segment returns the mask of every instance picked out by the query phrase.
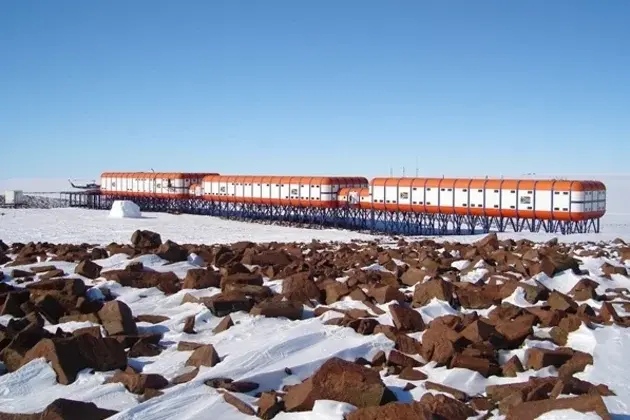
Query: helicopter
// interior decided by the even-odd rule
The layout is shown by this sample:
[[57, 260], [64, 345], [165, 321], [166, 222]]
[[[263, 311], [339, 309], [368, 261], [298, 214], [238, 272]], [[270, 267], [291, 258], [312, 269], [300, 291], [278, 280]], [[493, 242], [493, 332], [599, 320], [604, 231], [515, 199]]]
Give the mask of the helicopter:
[[72, 180], [68, 179], [69, 182], [72, 187], [76, 189], [92, 190], [96, 190], [100, 189], [100, 185], [96, 184], [96, 183], [93, 179], [92, 182], [81, 185], [82, 184], [75, 184]]

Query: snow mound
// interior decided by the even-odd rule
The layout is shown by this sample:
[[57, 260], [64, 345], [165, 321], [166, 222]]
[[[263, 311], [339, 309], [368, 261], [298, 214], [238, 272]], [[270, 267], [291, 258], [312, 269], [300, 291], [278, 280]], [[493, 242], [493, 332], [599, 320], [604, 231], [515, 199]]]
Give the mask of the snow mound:
[[112, 205], [109, 215], [110, 218], [141, 218], [142, 216], [139, 206], [134, 203], [134, 202], [126, 200], [116, 200]]

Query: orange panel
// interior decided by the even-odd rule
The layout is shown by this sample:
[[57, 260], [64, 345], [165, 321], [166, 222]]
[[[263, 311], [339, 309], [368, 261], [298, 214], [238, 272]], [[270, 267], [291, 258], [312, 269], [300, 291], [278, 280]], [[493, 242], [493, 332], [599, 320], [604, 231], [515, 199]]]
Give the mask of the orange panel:
[[428, 188], [438, 188], [442, 181], [442, 178], [427, 178], [425, 187]]
[[534, 189], [537, 181], [535, 180], [521, 180], [519, 181], [518, 182], [518, 189], [521, 190], [525, 190], [529, 191]]
[[471, 183], [474, 182], [470, 179], [456, 179], [453, 188], [460, 189], [468, 189], [471, 187]]

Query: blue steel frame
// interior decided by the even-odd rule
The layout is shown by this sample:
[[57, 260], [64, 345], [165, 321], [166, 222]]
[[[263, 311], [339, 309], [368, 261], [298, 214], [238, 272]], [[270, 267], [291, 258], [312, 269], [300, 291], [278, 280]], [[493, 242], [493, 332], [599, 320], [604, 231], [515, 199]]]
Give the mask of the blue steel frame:
[[360, 231], [408, 236], [421, 235], [460, 235], [490, 232], [493, 228], [499, 232], [511, 231], [516, 232], [541, 232], [567, 234], [593, 232], [598, 233], [600, 229], [600, 219], [577, 221], [550, 220], [430, 213], [396, 212], [358, 208], [353, 206], [344, 206], [337, 208], [324, 208], [293, 206], [275, 206], [246, 203], [217, 202], [205, 200], [199, 197], [180, 199], [117, 196], [82, 192], [63, 193], [70, 207], [80, 207], [94, 209], [110, 209], [114, 200], [130, 200], [136, 203], [143, 212], [160, 212], [204, 215], [244, 221], [277, 222], [314, 228], [338, 228]]

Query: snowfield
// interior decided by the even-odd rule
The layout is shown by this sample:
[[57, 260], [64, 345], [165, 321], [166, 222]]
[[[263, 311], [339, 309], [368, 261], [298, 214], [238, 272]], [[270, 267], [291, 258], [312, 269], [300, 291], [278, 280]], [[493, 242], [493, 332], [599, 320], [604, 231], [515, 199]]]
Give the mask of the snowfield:
[[[231, 243], [245, 240], [256, 242], [307, 242], [314, 240], [329, 242], [333, 241], [372, 240], [389, 241], [390, 237], [380, 234], [372, 234], [346, 230], [311, 228], [302, 228], [227, 220], [213, 217], [197, 215], [177, 215], [162, 213], [145, 212], [139, 217], [122, 217], [122, 209], [114, 209], [114, 217], [110, 217], [111, 210], [96, 210], [61, 208], [51, 209], [0, 209], [0, 238], [7, 242], [27, 242], [50, 241], [54, 239], [55, 243], [85, 243], [105, 245], [112, 242], [126, 243], [137, 228], [160, 232], [163, 237], [179, 243]], [[630, 241], [630, 215], [615, 213], [604, 215], [599, 235], [592, 233], [564, 235], [540, 232], [511, 232], [499, 233], [499, 239], [527, 239], [543, 242], [555, 238], [562, 242], [609, 241], [619, 238]], [[434, 236], [433, 239], [468, 243], [478, 240], [483, 234], [461, 235]], [[411, 237], [410, 241], [421, 237]]]
[[[93, 261], [103, 269], [96, 278], [75, 274], [78, 261], [52, 261], [52, 254], [47, 260], [15, 266], [0, 265], [4, 285], [20, 288], [26, 284], [12, 272], [53, 265], [69, 278], [79, 278], [89, 287], [85, 300], [98, 301], [110, 296], [127, 305], [134, 316], [162, 316], [158, 322], [136, 321], [138, 335], [161, 333], [159, 355], [128, 357], [128, 368], [143, 374], [159, 374], [170, 383], [151, 398], [130, 391], [122, 382], [108, 383], [116, 371], [81, 370], [70, 385], [59, 384], [52, 364], [39, 357], [12, 371], [0, 363], [0, 413], [39, 413], [59, 398], [93, 403], [100, 408], [117, 412], [111, 419], [168, 419], [189, 420], [213, 417], [224, 420], [256, 418], [260, 392], [287, 390], [313, 376], [326, 361], [334, 357], [353, 362], [361, 357], [369, 363], [383, 351], [388, 358], [398, 346], [386, 333], [360, 334], [353, 328], [334, 324], [344, 318], [344, 311], [359, 311], [385, 328], [397, 326], [390, 309], [396, 298], [370, 304], [346, 295], [333, 302], [303, 306], [301, 319], [256, 315], [240, 310], [229, 314], [234, 325], [221, 332], [213, 331], [226, 317], [214, 315], [206, 301], [223, 293], [219, 286], [166, 292], [157, 287], [132, 287], [101, 276], [108, 271], [122, 269], [140, 261], [146, 270], [174, 274], [182, 281], [189, 271], [213, 264], [194, 252], [182, 261], [172, 262], [153, 253], [131, 257], [119, 251]], [[420, 353], [407, 355], [418, 363], [415, 370], [425, 374], [425, 379], [401, 379], [398, 371], [386, 366], [378, 371], [382, 381], [401, 403], [410, 403], [432, 394], [453, 397], [452, 392], [427, 388], [431, 381], [465, 393], [467, 404], [470, 397], [485, 397], [488, 386], [527, 382], [532, 377], [558, 377], [560, 368], [549, 363], [540, 369], [528, 368], [528, 350], [569, 348], [592, 356], [592, 361], [572, 376], [595, 385], [604, 384], [611, 393], [603, 393], [604, 404], [614, 420], [630, 417], [630, 365], [626, 360], [630, 347], [630, 335], [626, 323], [630, 317], [630, 278], [622, 269], [630, 269], [630, 261], [619, 256], [624, 244], [616, 238], [630, 242], [630, 218], [619, 205], [605, 216], [600, 234], [566, 235], [519, 233], [500, 233], [498, 239], [529, 239], [540, 244], [556, 237], [560, 243], [582, 243], [583, 256], [576, 255], [582, 275], [567, 269], [550, 276], [543, 272], [518, 279], [520, 286], [500, 301], [522, 311], [549, 306], [546, 298], [531, 300], [531, 288], [541, 287], [573, 297], [577, 286], [590, 278], [598, 298], [576, 299], [577, 305], [588, 305], [598, 314], [606, 309], [605, 299], [616, 312], [619, 322], [581, 324], [566, 335], [566, 345], [557, 344], [553, 327], [533, 326], [533, 333], [516, 348], [497, 350], [501, 367], [516, 356], [524, 368], [513, 376], [485, 375], [469, 367], [443, 366]], [[107, 211], [73, 209], [27, 210], [0, 210], [0, 239], [9, 246], [15, 243], [91, 244], [88, 248], [105, 247], [113, 242], [128, 245], [135, 230], [153, 231], [178, 244], [233, 244], [244, 240], [259, 243], [306, 243], [317, 240], [335, 247], [354, 241], [367, 248], [366, 242], [376, 240], [394, 249], [396, 241], [384, 236], [329, 229], [305, 229], [231, 221], [202, 216], [148, 213], [126, 217], [123, 205], [112, 218]], [[420, 314], [425, 327], [434, 319], [451, 315], [489, 317], [497, 305], [479, 309], [457, 308], [444, 299], [434, 296], [412, 310]], [[318, 399], [309, 411], [279, 412], [273, 419], [308, 419], [341, 420], [357, 408], [348, 402]], [[454, 252], [450, 266], [460, 271], [459, 282], [475, 287], [488, 282], [489, 268], [474, 257], [467, 258]], [[173, 380], [196, 371], [186, 363], [195, 351], [178, 349], [179, 342], [211, 344], [221, 359], [215, 366], [201, 366], [190, 380], [175, 384]], [[230, 392], [254, 412], [247, 414], [225, 399], [223, 389], [207, 385], [205, 381], [220, 378], [257, 383], [255, 391]], [[46, 319], [44, 329], [53, 334], [60, 328], [65, 333], [96, 325], [105, 336], [106, 326], [88, 320], [53, 323]], [[596, 413], [564, 409], [546, 412], [538, 419], [597, 419]], [[394, 259], [388, 262], [372, 260], [362, 266], [362, 270], [396, 273], [394, 267], [405, 263]], [[263, 270], [263, 285], [275, 294], [283, 294], [285, 279], [268, 277]], [[439, 237], [430, 239], [467, 244], [480, 240], [484, 235]], [[0, 343], [11, 320], [19, 318], [5, 311], [0, 315]], [[406, 334], [420, 344], [429, 329]], [[505, 419], [496, 404], [486, 418]], [[416, 298], [414, 286], [402, 285], [400, 291]], [[607, 264], [617, 268], [612, 275], [603, 271]], [[5, 289], [0, 289], [0, 310], [6, 297]], [[192, 316], [194, 332], [184, 331]], [[332, 278], [339, 283], [348, 283], [348, 276]], [[44, 273], [31, 273], [36, 284]], [[562, 393], [559, 398], [576, 397], [575, 393]], [[484, 418], [484, 410], [468, 418]], [[14, 259], [18, 254], [7, 250], [6, 255]], [[319, 314], [321, 306], [334, 309]], [[369, 297], [371, 288], [361, 285]], [[244, 264], [255, 271], [257, 265]]]

